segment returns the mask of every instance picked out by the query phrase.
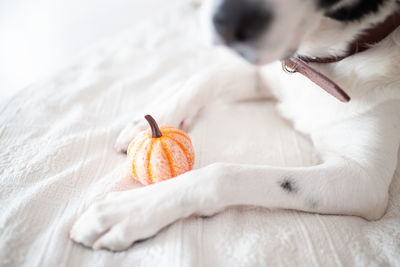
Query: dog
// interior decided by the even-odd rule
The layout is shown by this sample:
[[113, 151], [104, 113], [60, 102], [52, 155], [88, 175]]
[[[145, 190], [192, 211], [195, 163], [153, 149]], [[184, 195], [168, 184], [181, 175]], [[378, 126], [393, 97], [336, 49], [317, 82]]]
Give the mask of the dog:
[[[358, 40], [363, 33], [387, 20], [400, 9], [400, 1], [396, 0], [208, 0], [202, 3], [202, 17], [208, 31], [208, 38], [215, 43], [225, 45], [253, 64], [260, 66], [256, 75], [268, 89], [262, 95], [270, 94], [278, 98], [280, 114], [292, 121], [295, 129], [309, 136], [321, 158], [321, 164], [309, 167], [285, 168], [266, 166], [223, 163], [219, 162], [189, 172], [170, 180], [133, 190], [109, 193], [106, 198], [90, 207], [77, 221], [70, 232], [71, 239], [92, 249], [125, 250], [135, 242], [153, 236], [161, 229], [179, 219], [195, 214], [208, 216], [234, 205], [251, 205], [269, 208], [289, 209], [321, 214], [351, 215], [377, 221], [384, 215], [388, 204], [388, 190], [396, 168], [400, 137], [400, 28], [394, 29], [367, 49], [347, 55], [349, 44]], [[215, 92], [206, 91], [207, 86], [202, 86], [200, 91], [193, 88], [177, 96], [174, 101], [179, 104], [179, 110], [168, 106], [156, 113], [159, 122], [177, 127], [183, 122], [188, 123], [209, 101], [209, 97], [241, 99], [261, 95], [257, 90], [243, 92], [233, 86], [208, 87]], [[334, 81], [343, 88], [351, 99], [349, 103], [342, 103], [322, 91], [320, 87], [302, 75], [289, 75], [283, 71], [281, 62], [292, 57], [308, 59], [308, 66]], [[146, 126], [140, 123], [131, 123], [121, 132], [116, 144], [117, 151], [125, 151], [130, 141]], [[239, 80], [244, 74], [234, 69], [224, 74]], [[334, 59], [329, 63], [321, 63], [326, 59]]]

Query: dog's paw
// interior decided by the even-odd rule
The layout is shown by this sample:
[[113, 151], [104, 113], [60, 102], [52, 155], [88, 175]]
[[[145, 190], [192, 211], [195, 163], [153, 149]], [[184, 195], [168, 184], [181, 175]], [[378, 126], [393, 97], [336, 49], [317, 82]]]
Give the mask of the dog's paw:
[[226, 206], [220, 197], [220, 189], [226, 186], [219, 179], [215, 179], [215, 174], [219, 172], [218, 165], [210, 165], [203, 168], [190, 171], [172, 179], [136, 189], [109, 193], [106, 198], [89, 207], [74, 224], [70, 232], [70, 238], [76, 242], [93, 249], [106, 249], [114, 251], [125, 250], [135, 242], [152, 237], [163, 228], [177, 220], [194, 214], [203, 215], [210, 215], [220, 211]]
[[138, 120], [136, 121], [131, 123], [126, 126], [120, 133], [118, 137], [114, 146], [115, 150], [120, 153], [126, 153], [129, 145], [131, 141], [135, 138], [138, 133], [148, 128], [148, 124], [143, 120], [143, 121]]
[[163, 186], [153, 185], [137, 189], [127, 191], [110, 193], [106, 198], [90, 207], [76, 222], [73, 226], [70, 232], [70, 238], [74, 241], [92, 249], [105, 249], [113, 251], [119, 251], [124, 250], [131, 246], [134, 242], [148, 238], [156, 234], [159, 230], [168, 225], [180, 217], [179, 206], [174, 204], [174, 197], [168, 189]]

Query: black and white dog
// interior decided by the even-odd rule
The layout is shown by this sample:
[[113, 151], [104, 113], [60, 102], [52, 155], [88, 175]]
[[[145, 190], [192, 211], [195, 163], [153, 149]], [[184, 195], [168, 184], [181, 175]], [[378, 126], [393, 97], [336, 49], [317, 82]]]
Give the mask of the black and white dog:
[[[323, 214], [355, 215], [370, 220], [377, 220], [384, 215], [388, 202], [388, 190], [396, 167], [400, 138], [400, 29], [395, 27], [363, 52], [348, 54], [349, 44], [356, 42], [368, 30], [379, 27], [378, 32], [388, 30], [382, 24], [389, 18], [396, 20], [399, 15], [400, 1], [396, 0], [208, 0], [203, 3], [203, 17], [209, 31], [209, 37], [215, 42], [226, 45], [254, 64], [264, 65], [257, 74], [269, 89], [268, 93], [278, 97], [281, 114], [292, 121], [297, 130], [309, 135], [321, 156], [321, 164], [312, 167], [294, 168], [217, 163], [190, 172], [171, 180], [134, 190], [110, 193], [105, 199], [89, 208], [74, 225], [70, 233], [71, 239], [94, 249], [124, 250], [134, 242], [154, 235], [162, 228], [181, 218], [193, 214], [210, 215], [232, 205], [253, 205], [270, 208], [292, 209]], [[342, 103], [324, 93], [319, 87], [303, 76], [285, 74], [279, 61], [292, 57], [310, 59], [309, 65], [340, 85], [352, 99], [349, 103]], [[186, 121], [210, 101], [206, 86], [200, 86], [184, 92], [175, 99], [180, 103], [180, 109], [163, 110], [155, 114], [161, 123], [178, 127], [182, 121]], [[117, 141], [116, 148], [122, 152], [144, 125], [131, 123], [121, 134]], [[250, 91], [235, 91], [235, 86], [207, 87], [218, 91], [211, 94], [221, 98], [227, 95], [238, 99], [249, 97]], [[234, 68], [229, 75], [238, 80], [249, 74]]]

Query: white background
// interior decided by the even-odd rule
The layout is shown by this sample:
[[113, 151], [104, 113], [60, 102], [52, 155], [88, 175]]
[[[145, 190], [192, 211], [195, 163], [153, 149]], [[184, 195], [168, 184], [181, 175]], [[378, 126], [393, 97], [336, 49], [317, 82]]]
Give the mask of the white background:
[[155, 16], [158, 11], [166, 8], [168, 1], [156, 0], [0, 0], [0, 100], [10, 97], [24, 87], [37, 80], [42, 79], [69, 65], [78, 54], [100, 40], [127, 28], [150, 16]]

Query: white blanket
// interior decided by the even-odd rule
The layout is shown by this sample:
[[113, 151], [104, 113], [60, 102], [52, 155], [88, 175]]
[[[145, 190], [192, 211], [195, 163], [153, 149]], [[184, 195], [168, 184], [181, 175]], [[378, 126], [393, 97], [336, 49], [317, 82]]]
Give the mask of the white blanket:
[[[0, 266], [147, 266], [317, 266], [400, 266], [400, 174], [398, 170], [390, 188], [390, 200], [387, 214], [379, 221], [369, 222], [357, 217], [327, 216], [291, 211], [244, 207], [232, 208], [210, 218], [189, 217], [172, 224], [153, 238], [135, 245], [125, 252], [92, 251], [74, 243], [68, 239], [68, 231], [86, 206], [110, 190], [122, 190], [138, 186], [125, 175], [126, 157], [113, 151], [113, 145], [120, 129], [126, 122], [151, 111], [154, 101], [166, 99], [190, 77], [201, 74], [207, 75], [207, 64], [230, 64], [238, 59], [225, 50], [205, 47], [199, 43], [196, 9], [184, 3], [176, 12], [152, 19], [97, 46], [74, 65], [50, 79], [24, 90], [9, 102], [0, 102]], [[273, 101], [210, 105], [199, 115], [189, 133], [195, 145], [197, 168], [216, 161], [224, 161], [285, 166], [307, 166], [317, 162], [316, 154], [307, 138], [293, 131], [288, 122], [280, 119]]]

